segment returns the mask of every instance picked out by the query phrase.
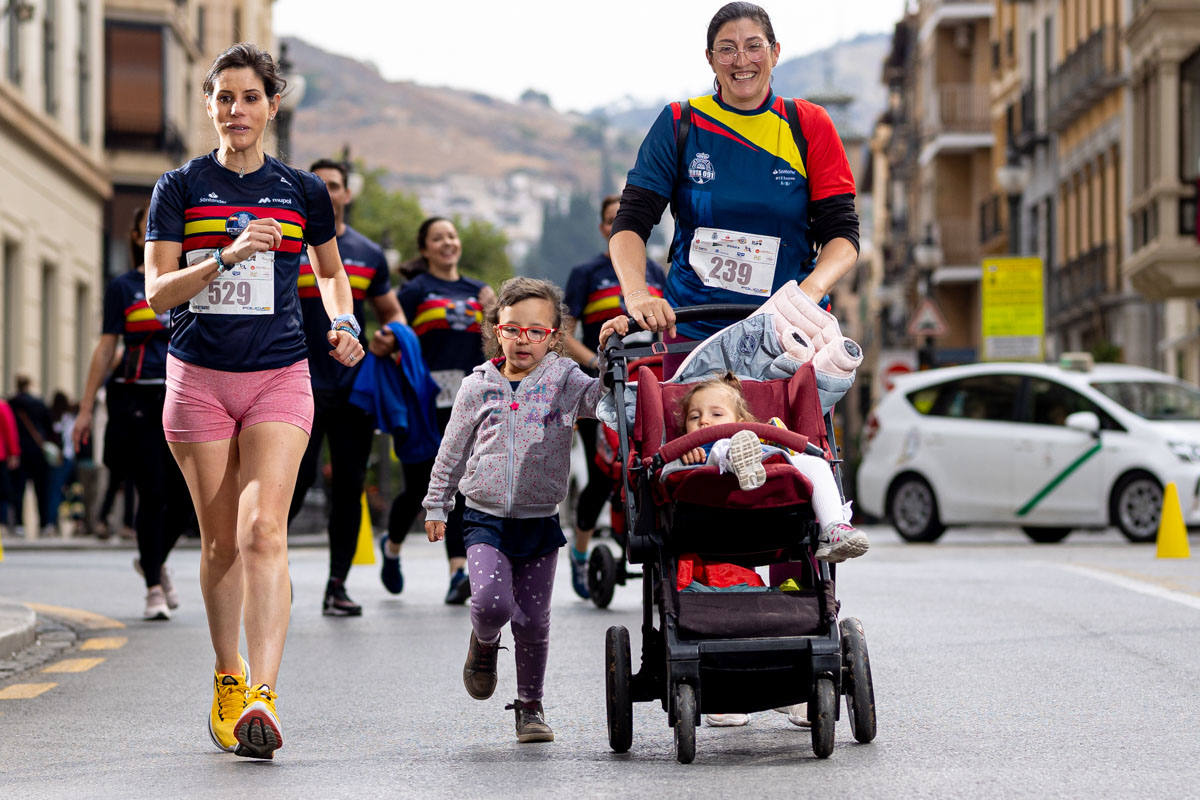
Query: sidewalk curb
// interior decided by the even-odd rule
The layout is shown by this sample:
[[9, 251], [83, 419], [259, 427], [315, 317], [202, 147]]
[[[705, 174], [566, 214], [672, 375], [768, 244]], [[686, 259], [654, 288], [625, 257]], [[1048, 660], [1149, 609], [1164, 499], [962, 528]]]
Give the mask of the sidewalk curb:
[[0, 598], [0, 660], [11, 658], [16, 653], [33, 644], [36, 640], [36, 615], [33, 610], [22, 604]]

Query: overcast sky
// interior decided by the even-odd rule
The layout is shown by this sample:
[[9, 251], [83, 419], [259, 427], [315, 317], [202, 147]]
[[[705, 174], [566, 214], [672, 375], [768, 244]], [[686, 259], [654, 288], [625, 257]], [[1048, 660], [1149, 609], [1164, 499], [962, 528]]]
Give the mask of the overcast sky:
[[[386, 78], [475, 90], [512, 101], [529, 87], [548, 94], [556, 109], [585, 111], [629, 96], [643, 102], [688, 95], [709, 84], [712, 75], [703, 57], [708, 22], [722, 3], [691, 0], [615, 0], [577, 3], [566, 0], [437, 0], [433, 2], [354, 0], [276, 0], [273, 13], [276, 35], [300, 37], [324, 49], [374, 63]], [[861, 33], [890, 32], [902, 13], [906, 0], [778, 0], [765, 3], [784, 59], [818, 50]], [[865, 67], [877, 73], [878, 64]]]

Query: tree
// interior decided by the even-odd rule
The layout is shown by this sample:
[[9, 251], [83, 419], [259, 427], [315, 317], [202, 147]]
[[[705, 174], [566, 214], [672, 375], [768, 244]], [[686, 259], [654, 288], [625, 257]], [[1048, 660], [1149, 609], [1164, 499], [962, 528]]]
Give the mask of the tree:
[[363, 187], [353, 200], [350, 210], [353, 226], [371, 240], [386, 247], [394, 247], [400, 252], [402, 261], [416, 256], [416, 235], [420, 224], [425, 216], [415, 195], [397, 191], [389, 191], [383, 185], [382, 180], [386, 173], [383, 169], [368, 169], [361, 161], [353, 169], [363, 176]]
[[590, 195], [577, 191], [572, 193], [566, 212], [560, 211], [556, 204], [547, 203], [545, 207], [542, 235], [536, 248], [530, 251], [524, 266], [525, 274], [550, 280], [565, 287], [571, 268], [595, 254], [603, 244], [598, 232], [599, 216], [598, 208], [592, 201]]
[[504, 233], [488, 222], [477, 220], [464, 221], [457, 215], [454, 220], [462, 246], [462, 254], [459, 265], [460, 270], [463, 274], [483, 281], [497, 290], [503, 282], [514, 275], [513, 267], [506, 251], [507, 239]]

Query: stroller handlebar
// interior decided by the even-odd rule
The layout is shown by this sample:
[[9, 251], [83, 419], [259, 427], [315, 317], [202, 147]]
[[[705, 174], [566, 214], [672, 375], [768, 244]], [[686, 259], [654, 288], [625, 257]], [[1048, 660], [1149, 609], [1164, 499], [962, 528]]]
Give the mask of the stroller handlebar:
[[813, 455], [824, 456], [823, 452], [816, 445], [812, 445], [806, 435], [764, 423], [735, 422], [707, 427], [686, 434], [663, 445], [656, 454], [664, 464], [678, 459], [685, 453], [695, 448], [721, 439], [730, 437], [739, 430], [750, 430], [762, 440], [778, 446]]
[[[675, 309], [676, 324], [700, 321], [727, 320], [733, 322], [739, 321], [751, 315], [760, 306], [741, 304], [712, 304], [708, 305], [688, 306]], [[603, 349], [606, 355], [624, 345], [624, 337], [612, 336], [604, 344]], [[644, 330], [634, 317], [626, 315], [626, 320], [632, 333]]]

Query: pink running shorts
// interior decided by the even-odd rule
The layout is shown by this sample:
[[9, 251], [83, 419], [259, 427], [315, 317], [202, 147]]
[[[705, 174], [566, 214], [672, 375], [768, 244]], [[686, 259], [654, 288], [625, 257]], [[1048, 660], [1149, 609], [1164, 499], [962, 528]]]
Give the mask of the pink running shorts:
[[274, 421], [291, 423], [311, 435], [314, 406], [307, 358], [283, 368], [246, 372], [231, 372], [211, 369], [188, 363], [168, 354], [166, 365], [166, 398], [163, 413], [163, 427], [167, 442], [209, 442], [234, 438], [242, 429], [258, 423]]

